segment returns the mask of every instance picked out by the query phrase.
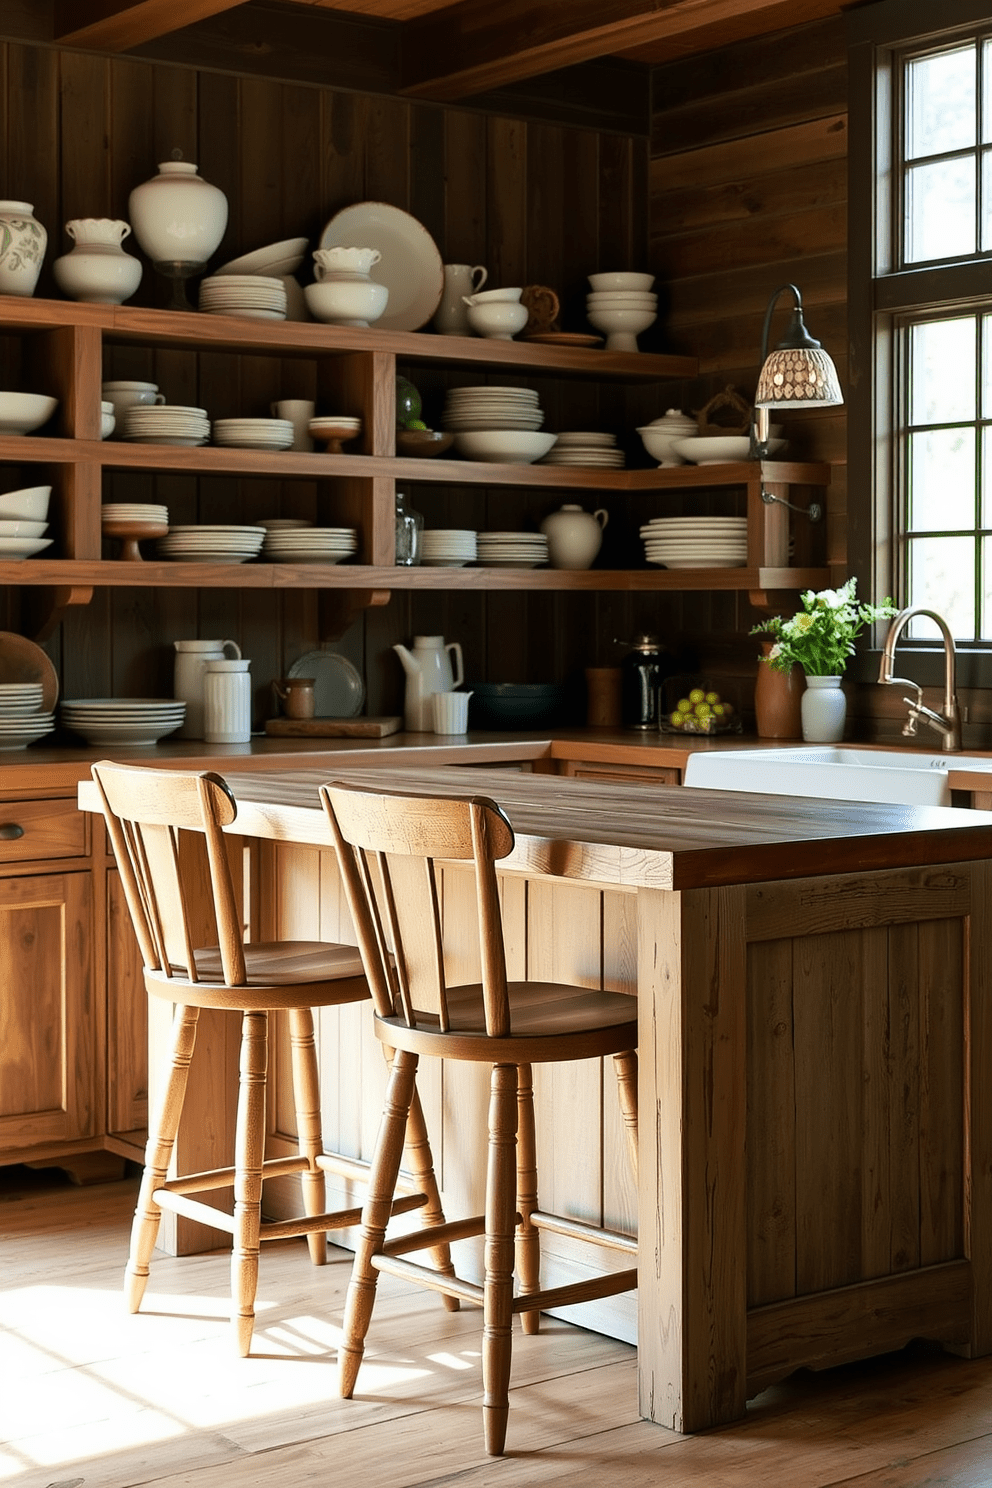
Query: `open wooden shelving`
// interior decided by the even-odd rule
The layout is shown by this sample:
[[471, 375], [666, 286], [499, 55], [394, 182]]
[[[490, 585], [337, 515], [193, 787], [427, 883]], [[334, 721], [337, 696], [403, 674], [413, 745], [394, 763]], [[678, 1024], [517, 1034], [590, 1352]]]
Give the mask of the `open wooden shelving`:
[[[589, 591], [744, 590], [758, 605], [775, 601], [776, 593], [825, 584], [826, 570], [790, 567], [788, 508], [804, 491], [820, 498], [830, 479], [829, 466], [785, 461], [667, 468], [606, 470], [402, 458], [395, 456], [395, 379], [398, 365], [418, 364], [443, 369], [598, 381], [663, 382], [695, 375], [693, 358], [337, 327], [300, 322], [261, 322], [233, 317], [0, 297], [0, 335], [23, 337], [27, 383], [60, 398], [52, 435], [0, 436], [0, 465], [19, 467], [25, 484], [43, 480], [54, 486], [51, 518], [59, 557], [0, 563], [0, 583], [49, 588], [53, 608], [86, 601], [93, 588], [106, 586], [300, 588], [354, 591], [357, 604], [382, 600], [386, 591], [411, 589]], [[748, 518], [748, 561], [745, 567], [669, 571], [655, 568], [568, 570], [487, 568], [406, 568], [393, 565], [393, 509], [396, 484], [653, 496], [698, 491], [744, 491]], [[304, 357], [314, 363], [320, 404], [362, 417], [363, 431], [352, 452], [341, 455], [128, 443], [98, 439], [105, 345], [277, 358]], [[329, 521], [358, 528], [358, 561], [342, 565], [125, 562], [105, 557], [99, 519], [105, 472], [318, 482]]]

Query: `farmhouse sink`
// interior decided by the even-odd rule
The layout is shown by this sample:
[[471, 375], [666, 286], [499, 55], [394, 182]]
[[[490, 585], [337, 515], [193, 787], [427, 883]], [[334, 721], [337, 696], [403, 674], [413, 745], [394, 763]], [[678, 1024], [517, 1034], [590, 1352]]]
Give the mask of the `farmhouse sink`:
[[951, 805], [948, 771], [971, 770], [987, 773], [992, 788], [992, 759], [958, 754], [913, 753], [908, 751], [813, 746], [790, 749], [727, 751], [709, 754], [700, 752], [691, 754], [684, 775], [684, 786], [785, 795], [923, 805]]

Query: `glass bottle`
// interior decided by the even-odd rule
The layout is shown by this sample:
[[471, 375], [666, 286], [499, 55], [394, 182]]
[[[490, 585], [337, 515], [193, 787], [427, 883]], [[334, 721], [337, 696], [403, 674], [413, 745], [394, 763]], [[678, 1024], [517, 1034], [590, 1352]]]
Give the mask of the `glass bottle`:
[[421, 564], [422, 538], [424, 519], [420, 513], [407, 506], [405, 494], [397, 492], [395, 499], [395, 565], [400, 566], [415, 566]]

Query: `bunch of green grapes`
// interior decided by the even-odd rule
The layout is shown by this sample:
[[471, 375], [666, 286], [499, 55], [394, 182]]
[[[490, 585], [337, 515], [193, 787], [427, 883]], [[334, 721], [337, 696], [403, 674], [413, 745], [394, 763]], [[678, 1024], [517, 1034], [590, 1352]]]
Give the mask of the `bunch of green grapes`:
[[721, 699], [719, 692], [705, 690], [701, 687], [695, 687], [683, 698], [679, 700], [674, 711], [669, 714], [669, 723], [676, 730], [688, 733], [713, 733], [726, 724], [734, 712], [733, 705]]

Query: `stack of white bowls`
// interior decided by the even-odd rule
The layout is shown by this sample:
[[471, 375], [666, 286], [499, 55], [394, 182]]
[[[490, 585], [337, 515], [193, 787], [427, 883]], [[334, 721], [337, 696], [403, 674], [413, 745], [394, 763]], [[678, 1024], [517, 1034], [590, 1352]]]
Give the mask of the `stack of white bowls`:
[[640, 528], [647, 561], [671, 569], [740, 567], [746, 565], [747, 549], [747, 518], [728, 516], [691, 516], [653, 519]]
[[336, 564], [354, 555], [358, 549], [357, 531], [353, 528], [321, 527], [310, 526], [303, 528], [267, 528], [262, 555], [271, 562]]
[[210, 436], [210, 423], [205, 409], [189, 406], [160, 404], [151, 406], [131, 406], [124, 412], [123, 437], [127, 441], [193, 447], [206, 444]]
[[47, 517], [51, 486], [20, 489], [0, 495], [0, 561], [22, 560], [37, 555], [52, 545], [53, 540], [44, 536], [48, 526]]
[[266, 529], [261, 526], [215, 525], [183, 525], [171, 527], [169, 533], [158, 540], [158, 553], [165, 558], [186, 562], [242, 563], [258, 556], [266, 536]]
[[293, 444], [294, 432], [291, 420], [271, 418], [238, 418], [218, 419], [213, 422], [213, 440], [217, 446], [278, 451], [289, 449]]
[[199, 293], [199, 308], [206, 313], [232, 315], [244, 318], [264, 320], [284, 320], [287, 316], [287, 290], [281, 278], [248, 274], [224, 273], [202, 280]]
[[624, 452], [617, 447], [615, 435], [609, 432], [573, 431], [560, 433], [553, 448], [540, 463], [547, 465], [604, 468], [622, 468], [625, 464]]
[[68, 700], [63, 702], [60, 709], [62, 722], [73, 732], [79, 734], [92, 745], [150, 745], [181, 727], [184, 720], [186, 703], [172, 699], [111, 699]]
[[422, 532], [421, 557], [422, 565], [434, 567], [460, 567], [475, 561], [477, 557], [477, 534], [474, 530], [454, 529], [426, 529]]
[[0, 684], [0, 751], [20, 750], [53, 731], [55, 726], [53, 712], [42, 712], [43, 688], [42, 683], [12, 682]]
[[591, 324], [607, 333], [606, 350], [638, 351], [636, 336], [652, 325], [657, 316], [657, 295], [652, 292], [653, 275], [623, 271], [596, 273], [589, 276], [591, 291], [587, 297], [587, 314]]
[[546, 536], [540, 533], [503, 531], [499, 532], [480, 532], [477, 536], [477, 548], [478, 562], [484, 566], [532, 568], [548, 562], [548, 541]]

